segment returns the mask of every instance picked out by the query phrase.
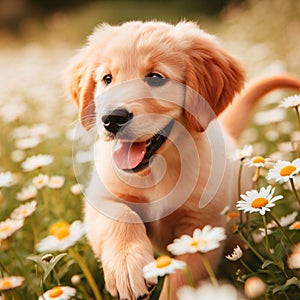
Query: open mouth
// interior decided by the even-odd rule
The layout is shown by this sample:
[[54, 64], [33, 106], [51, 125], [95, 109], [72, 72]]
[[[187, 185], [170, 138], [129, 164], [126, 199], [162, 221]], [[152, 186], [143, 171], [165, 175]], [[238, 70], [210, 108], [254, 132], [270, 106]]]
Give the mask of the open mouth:
[[173, 119], [162, 129], [151, 138], [146, 141], [142, 142], [134, 142], [118, 140], [117, 141], [114, 147], [113, 154], [113, 158], [115, 163], [118, 168], [124, 171], [131, 172], [136, 172], [140, 171], [148, 166], [150, 162], [151, 158], [160, 148], [165, 142], [168, 138], [174, 123]]

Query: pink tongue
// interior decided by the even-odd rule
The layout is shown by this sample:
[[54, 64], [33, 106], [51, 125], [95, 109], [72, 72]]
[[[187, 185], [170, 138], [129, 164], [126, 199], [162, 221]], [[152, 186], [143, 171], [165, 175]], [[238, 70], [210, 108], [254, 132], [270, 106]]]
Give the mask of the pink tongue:
[[136, 142], [132, 143], [128, 142], [121, 142], [119, 141], [113, 153], [113, 158], [118, 168], [124, 170], [128, 169], [132, 169], [138, 166], [142, 161], [145, 155], [146, 151], [146, 142]]

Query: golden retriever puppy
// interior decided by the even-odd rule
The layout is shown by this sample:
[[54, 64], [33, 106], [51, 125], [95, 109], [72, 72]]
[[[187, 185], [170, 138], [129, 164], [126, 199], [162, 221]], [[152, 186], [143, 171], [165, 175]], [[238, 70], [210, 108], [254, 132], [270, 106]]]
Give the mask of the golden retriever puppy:
[[[69, 69], [69, 89], [78, 106], [81, 123], [88, 130], [94, 130], [99, 137], [94, 146], [94, 168], [86, 195], [85, 218], [88, 239], [103, 268], [107, 291], [121, 299], [145, 299], [157, 281], [156, 277], [144, 280], [143, 267], [154, 260], [154, 249], [166, 254], [166, 246], [182, 234], [192, 234], [193, 230], [208, 225], [225, 227], [224, 216], [219, 213], [237, 199], [237, 174], [238, 162], [232, 160], [231, 156], [236, 146], [235, 142], [220, 125], [217, 118], [231, 102], [236, 94], [240, 92], [244, 83], [244, 73], [239, 63], [221, 48], [212, 36], [204, 32], [193, 22], [182, 22], [172, 25], [161, 22], [127, 22], [120, 26], [102, 25], [96, 28], [86, 44], [72, 60]], [[244, 127], [246, 122], [234, 106], [221, 116], [227, 130], [238, 138], [240, 128]], [[198, 254], [186, 254], [175, 258], [186, 261], [195, 282], [208, 277]], [[171, 275], [172, 299], [176, 299], [176, 289], [186, 282], [183, 271]], [[222, 246], [206, 255], [215, 269], [222, 254]], [[265, 85], [262, 95], [277, 86]], [[161, 299], [166, 299], [166, 286], [161, 293]], [[291, 86], [299, 85], [295, 80]], [[245, 187], [249, 184], [244, 180]]]

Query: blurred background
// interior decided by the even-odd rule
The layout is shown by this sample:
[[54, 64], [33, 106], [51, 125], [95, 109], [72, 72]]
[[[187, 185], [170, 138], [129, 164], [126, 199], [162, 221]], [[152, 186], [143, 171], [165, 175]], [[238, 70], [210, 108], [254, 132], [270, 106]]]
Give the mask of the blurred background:
[[[156, 19], [174, 23], [184, 19], [196, 21], [203, 29], [217, 37], [223, 47], [240, 60], [246, 71], [248, 81], [256, 77], [272, 73], [290, 73], [300, 77], [300, 0], [189, 0], [151, 0], [128, 1], [114, 0], [0, 0], [0, 118], [7, 123], [21, 118], [21, 123], [45, 122], [55, 127], [60, 126], [63, 132], [77, 119], [76, 107], [68, 98], [65, 86], [65, 70], [68, 61], [85, 42], [86, 38], [97, 24], [104, 22], [115, 24], [134, 19], [145, 20]], [[278, 99], [272, 98], [273, 103], [283, 96], [279, 93]]]
[[[77, 109], [69, 98], [65, 85], [66, 78], [65, 71], [68, 61], [85, 42], [86, 38], [97, 24], [104, 22], [115, 24], [130, 20], [150, 20], [155, 19], [174, 23], [184, 19], [196, 21], [200, 27], [218, 38], [222, 46], [242, 63], [246, 71], [248, 81], [266, 74], [283, 73], [290, 73], [300, 78], [300, 0], [151, 0], [127, 1], [111, 0], [0, 0], [0, 172], [10, 170], [18, 177], [18, 184], [0, 196], [0, 221], [5, 219], [17, 205], [15, 198], [16, 193], [29, 184], [37, 173], [23, 172], [20, 164], [28, 157], [38, 154], [52, 154], [56, 161], [43, 171], [50, 175], [63, 175], [66, 179], [64, 188], [54, 194], [59, 200], [61, 211], [57, 212], [57, 205], [51, 205], [49, 213], [45, 214], [43, 203], [39, 204], [40, 210], [35, 214], [33, 223], [37, 224], [38, 238], [45, 237], [48, 226], [61, 218], [70, 222], [81, 218], [81, 197], [72, 195], [69, 190], [71, 186], [77, 182], [82, 183], [89, 178], [85, 173], [74, 169], [74, 165], [87, 164], [85, 170], [89, 171], [90, 144], [83, 145], [75, 139], [77, 119]], [[255, 154], [280, 159], [290, 159], [292, 153], [290, 140], [296, 140], [300, 146], [300, 130], [293, 131], [295, 127], [291, 115], [278, 105], [285, 94], [279, 91], [265, 98], [254, 117], [254, 125], [245, 132], [242, 143], [252, 143]], [[16, 275], [28, 272], [28, 276], [32, 276], [31, 285], [24, 287], [23, 297], [17, 299], [33, 300], [31, 288], [38, 281], [33, 264], [27, 260], [26, 267], [19, 271], [17, 262], [8, 250], [3, 264], [13, 270]], [[34, 240], [29, 224], [25, 228], [10, 246], [19, 252], [20, 257], [24, 258], [33, 253]], [[80, 248], [100, 286], [104, 285], [96, 262], [87, 244], [82, 244]], [[69, 264], [59, 272], [64, 283], [69, 284], [69, 278], [79, 269]], [[229, 270], [236, 270], [230, 266], [221, 271], [222, 276]], [[46, 190], [50, 199], [53, 195], [52, 191]]]

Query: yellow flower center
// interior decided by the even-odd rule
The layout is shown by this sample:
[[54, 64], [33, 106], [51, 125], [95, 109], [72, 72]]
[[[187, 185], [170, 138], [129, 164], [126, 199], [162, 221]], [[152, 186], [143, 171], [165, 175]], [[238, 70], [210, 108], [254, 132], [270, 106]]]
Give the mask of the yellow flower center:
[[55, 287], [51, 289], [49, 293], [49, 297], [52, 298], [56, 298], [63, 294], [63, 290], [59, 287]]
[[199, 245], [199, 241], [193, 240], [192, 241], [190, 244], [191, 247], [197, 247]]
[[201, 239], [200, 241], [199, 239], [197, 240], [193, 239], [190, 243], [190, 246], [193, 247], [197, 247], [201, 244], [207, 244], [207, 240]]
[[10, 228], [10, 226], [9, 225], [5, 225], [1, 227], [0, 228], [0, 232], [7, 232]]
[[290, 226], [292, 227], [290, 228], [300, 230], [300, 222], [298, 221], [296, 222]]
[[229, 218], [232, 219], [241, 215], [240, 214], [239, 212], [229, 212], [225, 215]]
[[290, 165], [283, 167], [280, 171], [280, 175], [283, 176], [288, 176], [292, 174], [296, 169], [296, 167], [292, 165]]
[[4, 289], [8, 289], [12, 287], [12, 285], [10, 280], [6, 279], [7, 280], [3, 280], [2, 285], [2, 286]]
[[22, 217], [23, 216], [26, 216], [28, 214], [28, 210], [27, 209], [23, 209], [21, 212]]
[[252, 162], [255, 163], [265, 163], [265, 158], [261, 156], [255, 156], [257, 157], [253, 157]]
[[156, 268], [162, 268], [166, 267], [170, 265], [172, 261], [170, 257], [168, 256], [162, 256], [156, 259]]
[[260, 208], [268, 204], [269, 201], [265, 198], [256, 198], [256, 199], [252, 201], [251, 206], [254, 208]]
[[43, 185], [44, 184], [44, 180], [45, 179], [41, 178], [37, 180], [36, 183], [38, 186]]
[[60, 221], [51, 225], [49, 229], [49, 234], [54, 236], [61, 240], [66, 237], [70, 235], [70, 229], [69, 231], [70, 226], [67, 222], [61, 221]]

